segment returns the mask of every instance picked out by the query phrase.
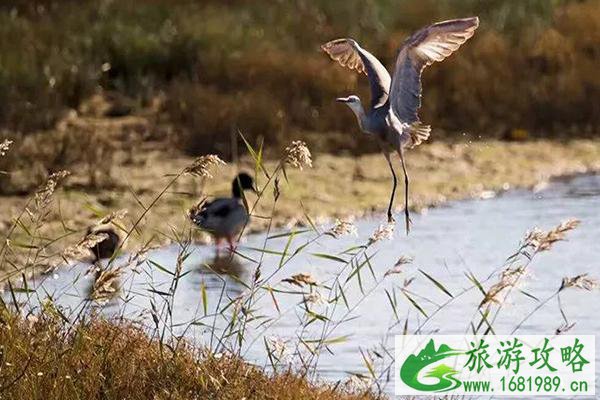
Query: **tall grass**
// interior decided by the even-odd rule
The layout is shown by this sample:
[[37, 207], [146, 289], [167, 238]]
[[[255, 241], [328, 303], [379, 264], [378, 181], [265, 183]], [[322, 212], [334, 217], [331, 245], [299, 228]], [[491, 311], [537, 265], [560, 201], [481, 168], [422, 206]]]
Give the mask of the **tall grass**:
[[[77, 232], [65, 228], [65, 234], [51, 238], [38, 235], [68, 173], [53, 174], [47, 183], [37, 191], [24, 211], [15, 217], [0, 249], [0, 268], [5, 271], [5, 295], [0, 305], [2, 358], [0, 391], [9, 398], [204, 398], [214, 396], [221, 398], [325, 398], [340, 399], [381, 397], [390, 384], [393, 352], [388, 339], [395, 334], [422, 334], [440, 312], [450, 312], [455, 301], [470, 293], [479, 293], [467, 332], [494, 335], [497, 316], [516, 291], [536, 299], [519, 287], [537, 254], [548, 251], [579, 224], [570, 220], [547, 231], [535, 229], [527, 233], [514, 254], [484, 279], [471, 272], [466, 275], [467, 287], [459, 292], [451, 291], [448, 284], [422, 269], [415, 277], [404, 273], [411, 261], [404, 256], [390, 269], [380, 267], [377, 248], [393, 237], [394, 225], [383, 224], [368, 238], [333, 254], [319, 250], [324, 239], [352, 235], [355, 229], [351, 221], [338, 221], [332, 226], [319, 226], [306, 214], [304, 228], [273, 232], [269, 222], [261, 247], [249, 250], [240, 247], [223, 261], [227, 266], [243, 261], [250, 274], [249, 281], [217, 273], [218, 296], [209, 298], [204, 280], [200, 285], [196, 310], [184, 324], [175, 318], [176, 298], [182, 281], [190, 273], [185, 264], [193, 252], [195, 229], [187, 222], [157, 232], [156, 238], [120, 257], [118, 252], [107, 261], [89, 267], [95, 278], [88, 295], [72, 308], [60, 307], [61, 293], [46, 293], [43, 285], [60, 268], [66, 268], [102, 240], [101, 234]], [[343, 327], [360, 318], [359, 308], [375, 291], [386, 291], [391, 323], [380, 328], [387, 333], [376, 348], [360, 350], [365, 371], [355, 372], [349, 380], [332, 386], [317, 385], [321, 357], [354, 338], [339, 333]], [[255, 163], [255, 173], [260, 189], [258, 197], [246, 205], [254, 218], [272, 218], [253, 212], [262, 201], [275, 211], [284, 185], [291, 185], [287, 172], [290, 168], [311, 168], [311, 153], [301, 141], [289, 145], [272, 171], [263, 163], [263, 147], [254, 148], [241, 137]], [[125, 240], [147, 228], [143, 220], [163, 200], [176, 181], [186, 174], [205, 180], [222, 163], [217, 156], [204, 156], [167, 178], [165, 186], [157, 189], [153, 201], [127, 213], [114, 211], [97, 224], [113, 224]], [[575, 288], [591, 290], [598, 284], [585, 274], [557, 281], [557, 291], [514, 325], [515, 332], [546, 303]], [[298, 258], [333, 262], [332, 274], [321, 279], [306, 272], [286, 274], [286, 266]], [[166, 287], [151, 279], [144, 292], [130, 286], [127, 275], [144, 273], [168, 276]], [[171, 265], [162, 265], [152, 259], [151, 250], [163, 242], [166, 237], [176, 249]], [[270, 335], [283, 316], [296, 315], [298, 323], [287, 339]], [[134, 295], [148, 300], [141, 320], [131, 320], [125, 310]], [[241, 360], [260, 345], [264, 347], [265, 359], [262, 369]], [[112, 320], [101, 317], [105, 306], [115, 296], [123, 300], [123, 307], [112, 311]], [[558, 302], [563, 321], [556, 329], [558, 335], [573, 326]], [[227, 291], [227, 279], [234, 279], [243, 290], [234, 295]], [[192, 344], [186, 336], [196, 329], [203, 331], [200, 341]], [[419, 293], [414, 284], [415, 278], [429, 284], [432, 289]], [[284, 241], [283, 248], [274, 248], [275, 238]], [[9, 143], [3, 143], [2, 152], [10, 151]], [[445, 297], [445, 302], [435, 301], [436, 294]], [[416, 325], [410, 315], [421, 315]], [[402, 305], [410, 307], [405, 316]]]
[[[227, 145], [232, 132], [242, 128], [249, 138], [264, 137], [268, 146], [283, 146], [293, 136], [311, 139], [311, 133], [344, 132], [353, 126], [352, 114], [344, 112], [332, 101], [338, 95], [356, 91], [366, 97], [368, 90], [365, 80], [331, 64], [318, 50], [319, 44], [334, 37], [353, 36], [388, 64], [392, 65], [399, 45], [411, 31], [437, 20], [476, 14], [481, 17], [481, 28], [470, 43], [452, 59], [425, 72], [424, 120], [443, 131], [464, 131], [485, 135], [501, 135], [505, 129], [522, 128], [544, 133], [589, 133], [597, 131], [599, 87], [595, 72], [600, 58], [596, 49], [599, 15], [597, 1], [538, 0], [523, 2], [458, 0], [428, 1], [357, 0], [268, 2], [119, 1], [9, 0], [0, 5], [0, 125], [12, 131], [28, 132], [51, 128], [66, 110], [78, 107], [85, 98], [99, 90], [116, 91], [134, 99], [133, 104], [142, 107], [154, 97], [165, 92], [167, 99], [162, 110], [177, 128], [176, 143], [192, 154], [216, 152], [228, 158]], [[364, 141], [357, 134], [333, 145], [358, 152], [364, 151]]]

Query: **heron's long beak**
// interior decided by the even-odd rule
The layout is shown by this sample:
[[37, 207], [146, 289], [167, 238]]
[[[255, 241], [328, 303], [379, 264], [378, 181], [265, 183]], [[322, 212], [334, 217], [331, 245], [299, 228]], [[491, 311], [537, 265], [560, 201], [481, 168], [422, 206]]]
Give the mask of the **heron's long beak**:
[[341, 98], [336, 98], [336, 100], [334, 101], [341, 103], [347, 103], [349, 101], [347, 97], [339, 97]]

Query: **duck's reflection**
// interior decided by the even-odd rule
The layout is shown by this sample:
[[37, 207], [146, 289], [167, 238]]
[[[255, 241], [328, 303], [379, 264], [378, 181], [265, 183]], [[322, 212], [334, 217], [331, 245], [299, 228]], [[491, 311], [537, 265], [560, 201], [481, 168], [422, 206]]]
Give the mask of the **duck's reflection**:
[[87, 272], [87, 274], [94, 274], [94, 279], [86, 288], [87, 298], [98, 303], [103, 304], [115, 302], [121, 290], [121, 282], [120, 278], [121, 274], [120, 270], [116, 268], [106, 268], [96, 261]]
[[[248, 265], [240, 258], [230, 254], [203, 259], [185, 268], [181, 275], [182, 279], [176, 284], [178, 300], [187, 304], [198, 299], [197, 293], [201, 286], [207, 293], [209, 297], [219, 297], [224, 295], [228, 298], [234, 298], [243, 294], [249, 284], [250, 276]], [[130, 296], [131, 285], [141, 285], [145, 289], [154, 293], [161, 292], [168, 292], [172, 289], [173, 281], [172, 277], [165, 274], [152, 275], [134, 274], [128, 277], [123, 268], [111, 266], [106, 267], [97, 261], [88, 270], [86, 274], [94, 277], [85, 288], [86, 298], [96, 303], [104, 305], [113, 305], [119, 303]], [[151, 282], [150, 287], [144, 279], [150, 276]], [[139, 295], [137, 288], [132, 294]], [[209, 305], [216, 302], [209, 301]], [[189, 276], [186, 272], [192, 272]]]
[[229, 295], [236, 296], [241, 294], [247, 285], [249, 277], [248, 268], [239, 258], [231, 254], [225, 255], [216, 255], [212, 258], [208, 258], [199, 263], [195, 269], [199, 275], [207, 290], [216, 290], [221, 291], [224, 285]]

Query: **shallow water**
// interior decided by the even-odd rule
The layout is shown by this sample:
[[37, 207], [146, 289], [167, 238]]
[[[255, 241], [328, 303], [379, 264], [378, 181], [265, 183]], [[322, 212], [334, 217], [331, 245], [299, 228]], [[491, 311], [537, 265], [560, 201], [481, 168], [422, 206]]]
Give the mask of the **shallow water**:
[[[448, 298], [420, 273], [419, 268], [442, 282], [451, 293], [456, 294], [471, 285], [464, 273], [469, 270], [482, 281], [502, 264], [514, 252], [525, 232], [536, 225], [546, 230], [569, 218], [582, 219], [582, 225], [568, 236], [568, 241], [557, 243], [551, 251], [537, 256], [531, 266], [524, 291], [542, 300], [557, 290], [563, 277], [587, 272], [599, 277], [600, 225], [600, 176], [583, 176], [568, 180], [555, 182], [539, 192], [510, 191], [494, 199], [456, 202], [413, 217], [413, 229], [408, 237], [402, 232], [403, 222], [399, 213], [395, 238], [374, 244], [370, 251], [375, 278], [380, 279], [402, 254], [415, 260], [399, 275], [390, 276], [356, 307], [351, 316], [359, 316], [341, 325], [331, 336], [349, 336], [349, 340], [331, 346], [332, 354], [324, 354], [319, 361], [318, 376], [331, 380], [345, 379], [352, 372], [367, 373], [360, 351], [375, 346], [389, 334], [401, 333], [407, 315], [409, 332], [424, 318], [401, 294], [398, 298], [398, 313], [403, 322], [388, 332], [387, 328], [395, 321], [385, 290], [402, 284], [403, 280], [412, 277], [417, 278], [409, 287], [427, 313], [436, 307], [419, 295], [439, 304]], [[174, 300], [173, 322], [182, 326], [177, 331], [183, 332], [186, 325], [204, 315], [201, 287], [206, 287], [209, 314], [223, 291], [225, 302], [247, 291], [243, 283], [250, 284], [256, 264], [239, 257], [233, 264], [218, 262], [226, 273], [211, 272], [204, 264], [219, 268], [213, 261], [214, 248], [197, 245], [183, 264], [184, 277], [180, 279]], [[350, 236], [337, 239], [326, 237], [306, 248], [302, 254], [277, 271], [280, 255], [265, 255], [261, 269], [263, 278], [273, 273], [272, 286], [291, 290], [295, 288], [280, 281], [300, 272], [309, 273], [320, 282], [329, 283], [342, 266], [339, 262], [324, 259], [309, 253], [338, 253], [352, 246], [364, 243], [383, 220], [381, 216], [357, 220], [358, 237]], [[167, 291], [172, 277], [149, 262], [122, 277], [120, 296], [103, 307], [102, 312], [111, 315], [117, 313], [144, 320], [151, 326], [150, 299], [160, 306], [161, 298], [157, 292]], [[57, 303], [74, 309], [87, 297], [93, 277], [85, 274], [87, 266], [77, 265], [60, 271], [56, 276], [32, 282], [40, 297], [50, 293]], [[263, 295], [257, 303], [261, 314], [277, 318], [266, 334], [296, 341], [300, 318], [303, 314], [300, 295], [275, 293], [281, 313], [276, 310], [271, 296]], [[594, 315], [600, 300], [600, 291], [568, 290], [561, 297], [563, 308], [569, 320], [577, 323], [569, 333], [594, 334], [600, 330], [600, 320]], [[435, 317], [424, 328], [424, 332], [459, 333], [466, 332], [482, 295], [473, 289]], [[496, 334], [510, 333], [516, 322], [538, 304], [534, 299], [516, 291], [494, 325]], [[553, 333], [562, 322], [557, 303], [554, 299], [536, 313], [521, 329], [521, 333], [540, 334]], [[248, 329], [248, 338], [255, 340], [245, 353], [247, 359], [262, 365], [267, 363], [261, 331], [254, 326]], [[172, 271], [179, 251], [176, 245], [150, 253], [149, 259]], [[251, 248], [263, 248], [266, 238], [263, 233], [245, 238], [239, 251], [249, 258], [258, 259], [262, 253]], [[205, 344], [211, 336], [198, 324], [184, 332], [193, 340]], [[362, 297], [358, 284], [351, 282], [346, 292], [351, 307]], [[284, 237], [266, 240], [266, 248], [282, 252], [288, 239]], [[289, 249], [295, 249], [315, 235], [311, 231], [295, 237]], [[373, 286], [372, 274], [365, 268], [361, 274], [365, 291]], [[393, 392], [393, 382], [385, 390]], [[223, 326], [218, 317], [217, 325]]]

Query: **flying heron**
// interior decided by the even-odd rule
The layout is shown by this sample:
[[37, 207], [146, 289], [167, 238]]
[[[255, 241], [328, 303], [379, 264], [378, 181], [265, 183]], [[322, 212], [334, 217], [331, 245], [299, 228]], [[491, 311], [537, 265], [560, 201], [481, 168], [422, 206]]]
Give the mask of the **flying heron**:
[[398, 151], [405, 179], [405, 202], [404, 206], [406, 229], [409, 233], [411, 221], [408, 207], [409, 179], [404, 158], [404, 147], [413, 148], [428, 139], [431, 129], [429, 125], [422, 124], [417, 113], [421, 105], [421, 74], [423, 69], [437, 61], [442, 61], [449, 56], [471, 37], [480, 23], [477, 17], [450, 20], [433, 24], [421, 29], [405, 40], [398, 54], [392, 79], [386, 69], [378, 59], [359, 45], [355, 40], [348, 38], [333, 40], [321, 46], [322, 50], [341, 65], [359, 73], [365, 73], [369, 80], [371, 92], [371, 104], [366, 112], [359, 97], [353, 95], [335, 100], [346, 104], [356, 115], [360, 129], [365, 133], [375, 136], [392, 172], [393, 186], [388, 208], [388, 222], [393, 222], [392, 210], [397, 184], [397, 178], [390, 157], [390, 151]]

